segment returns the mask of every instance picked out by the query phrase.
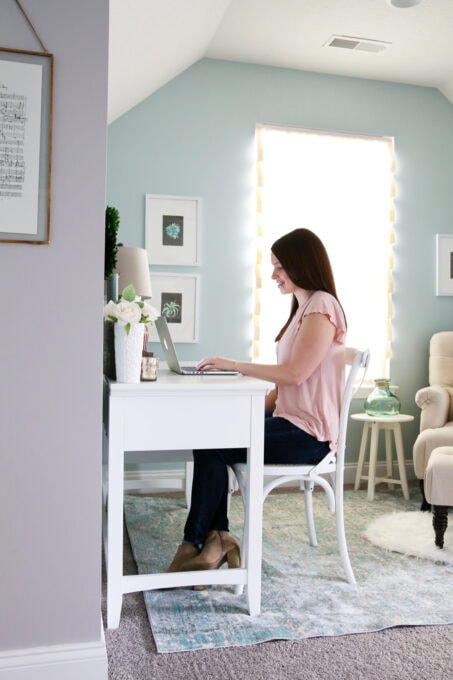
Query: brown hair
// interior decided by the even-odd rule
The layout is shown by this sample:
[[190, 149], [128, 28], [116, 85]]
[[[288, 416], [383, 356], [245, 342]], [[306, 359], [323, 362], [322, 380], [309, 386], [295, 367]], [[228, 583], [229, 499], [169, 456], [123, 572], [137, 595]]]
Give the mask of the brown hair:
[[[330, 260], [324, 245], [317, 235], [308, 229], [300, 228], [292, 231], [275, 241], [271, 248], [272, 253], [276, 257], [291, 280], [296, 286], [306, 290], [315, 291], [321, 290], [329, 293], [339, 302]], [[298, 299], [293, 295], [290, 313], [288, 319], [274, 340], [279, 341], [299, 307]]]

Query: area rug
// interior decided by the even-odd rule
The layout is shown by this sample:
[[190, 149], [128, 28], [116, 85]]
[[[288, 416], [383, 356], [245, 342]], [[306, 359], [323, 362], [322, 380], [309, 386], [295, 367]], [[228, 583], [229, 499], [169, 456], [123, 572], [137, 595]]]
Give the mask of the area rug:
[[444, 548], [441, 549], [434, 544], [434, 531], [432, 525], [432, 516], [430, 512], [422, 512], [416, 510], [389, 513], [375, 519], [368, 527], [365, 532], [366, 538], [376, 545], [388, 550], [438, 562], [453, 564], [453, 516], [450, 512], [449, 523], [444, 538]]
[[[384, 550], [364, 538], [369, 524], [382, 515], [402, 511], [416, 511], [421, 499], [405, 501], [399, 491], [377, 493], [374, 502], [366, 501], [366, 490], [345, 494], [345, 520], [350, 556], [357, 581], [356, 588], [346, 582], [337, 549], [334, 517], [327, 509], [323, 492], [314, 494], [314, 510], [319, 546], [313, 549], [308, 543], [302, 493], [272, 494], [265, 501], [263, 518], [262, 611], [259, 617], [249, 617], [245, 595], [235, 595], [231, 586], [211, 586], [201, 592], [184, 588], [145, 592], [144, 598], [158, 653], [163, 653], [233, 646], [245, 646], [278, 639], [288, 640], [376, 631], [393, 626], [453, 623], [453, 566]], [[125, 518], [133, 552], [140, 573], [164, 571], [173, 556], [180, 539], [187, 511], [183, 499], [127, 496], [125, 500]], [[241, 499], [235, 495], [232, 500], [230, 517], [232, 533], [240, 540], [243, 517]]]

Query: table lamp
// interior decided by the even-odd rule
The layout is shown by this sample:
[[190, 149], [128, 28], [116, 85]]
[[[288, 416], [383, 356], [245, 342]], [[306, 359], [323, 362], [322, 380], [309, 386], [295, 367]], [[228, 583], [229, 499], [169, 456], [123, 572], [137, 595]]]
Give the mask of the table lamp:
[[117, 254], [117, 263], [114, 272], [119, 275], [119, 280], [118, 291], [120, 296], [124, 288], [132, 283], [137, 295], [145, 299], [152, 297], [152, 293], [149, 269], [148, 255], [145, 249], [134, 247], [130, 247], [119, 244]]
[[[126, 286], [132, 284], [138, 296], [145, 299], [150, 298], [152, 294], [147, 251], [141, 248], [124, 246], [123, 244], [118, 244], [116, 267], [108, 281], [108, 299], [117, 300]], [[116, 379], [114, 351], [113, 324], [106, 322], [104, 326], [104, 374], [112, 379]], [[147, 353], [149, 337], [147, 330], [145, 333], [143, 352]]]

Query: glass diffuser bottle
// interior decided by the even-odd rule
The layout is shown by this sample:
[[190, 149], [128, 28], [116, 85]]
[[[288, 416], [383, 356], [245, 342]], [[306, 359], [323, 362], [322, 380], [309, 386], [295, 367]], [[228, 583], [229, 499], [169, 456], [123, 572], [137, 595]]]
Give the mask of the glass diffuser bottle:
[[364, 403], [364, 408], [367, 414], [371, 416], [388, 416], [397, 415], [400, 411], [401, 404], [399, 398], [390, 391], [390, 379], [379, 378], [374, 380], [375, 384], [374, 390], [369, 394]]

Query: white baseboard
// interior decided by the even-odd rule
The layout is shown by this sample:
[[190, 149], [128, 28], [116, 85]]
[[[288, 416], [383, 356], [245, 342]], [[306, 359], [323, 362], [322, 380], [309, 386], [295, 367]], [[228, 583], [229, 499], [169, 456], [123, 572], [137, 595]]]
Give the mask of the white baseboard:
[[[185, 487], [185, 469], [184, 466], [180, 469], [164, 470], [146, 470], [130, 472], [126, 471], [125, 476], [125, 489], [129, 491], [133, 489], [145, 493], [151, 491], [172, 491], [177, 490], [184, 491]], [[344, 475], [345, 485], [354, 485], [357, 467], [357, 463], [347, 463], [345, 467]], [[406, 460], [406, 474], [408, 481], [415, 480], [415, 476], [412, 461]], [[383, 477], [385, 474], [385, 461], [377, 463], [376, 472], [376, 477]], [[297, 486], [296, 482], [289, 482], [286, 486]], [[362, 481], [362, 488], [365, 488], [365, 481]], [[367, 466], [364, 467], [366, 472]]]
[[126, 470], [124, 476], [124, 486], [125, 490], [154, 491], [164, 491], [185, 490], [185, 467], [184, 465], [179, 469], [171, 469], [131, 471]]
[[107, 654], [104, 640], [94, 643], [85, 643], [13, 650], [0, 653], [0, 680], [80, 680], [85, 678], [91, 680], [108, 680]]

